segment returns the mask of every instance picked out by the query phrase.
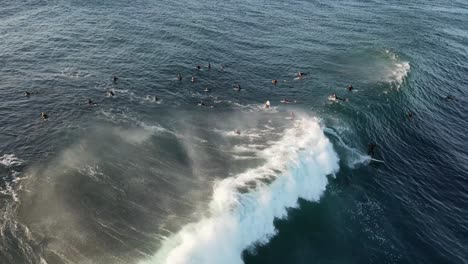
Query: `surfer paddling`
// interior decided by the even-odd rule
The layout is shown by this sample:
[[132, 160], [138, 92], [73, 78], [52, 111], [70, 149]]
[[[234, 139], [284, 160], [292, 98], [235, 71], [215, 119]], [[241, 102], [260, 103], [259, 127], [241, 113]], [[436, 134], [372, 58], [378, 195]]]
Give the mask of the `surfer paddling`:
[[349, 99], [347, 98], [341, 98], [336, 95], [336, 93], [333, 93], [330, 97], [329, 95], [329, 100], [334, 101], [349, 101]]
[[307, 75], [307, 74], [304, 73], [299, 71], [296, 75], [296, 78], [301, 79]]
[[212, 106], [210, 106], [206, 104], [202, 101], [199, 103], [198, 102], [198, 106], [208, 108], [214, 108], [214, 106], [210, 105]]
[[352, 92], [353, 88], [354, 87], [350, 84], [347, 88], [348, 91], [351, 92]]
[[279, 82], [275, 79], [273, 79], [272, 82], [273, 85], [275, 85]]
[[98, 105], [91, 100], [92, 99], [87, 99], [87, 104], [90, 106], [96, 106]]
[[241, 87], [240, 84], [236, 84], [238, 85], [235, 85], [233, 89], [240, 92], [241, 91]]
[[41, 117], [43, 120], [47, 120], [48, 118], [48, 116], [46, 112], [41, 112]]
[[294, 101], [292, 101], [286, 98], [284, 98], [284, 99], [279, 102], [286, 104], [295, 103], [296, 103], [295, 99]]

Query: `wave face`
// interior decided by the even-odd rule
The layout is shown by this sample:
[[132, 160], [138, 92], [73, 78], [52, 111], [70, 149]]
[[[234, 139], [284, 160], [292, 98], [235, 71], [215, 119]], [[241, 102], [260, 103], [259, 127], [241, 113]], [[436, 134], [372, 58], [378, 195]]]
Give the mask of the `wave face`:
[[145, 263], [169, 263], [173, 264], [192, 263], [242, 263], [241, 255], [242, 251], [253, 245], [266, 243], [276, 232], [273, 222], [275, 218], [283, 218], [287, 216], [287, 208], [297, 207], [298, 197], [311, 201], [318, 201], [325, 190], [328, 182], [327, 175], [333, 174], [339, 170], [338, 163], [339, 159], [330, 142], [324, 134], [317, 120], [304, 117], [295, 121], [292, 128], [285, 130], [284, 136], [272, 146], [262, 151], [259, 155], [263, 156], [266, 161], [263, 165], [226, 179], [216, 182], [213, 188], [213, 194], [206, 217], [197, 222], [186, 225], [176, 234], [166, 240], [162, 247], [153, 258]]

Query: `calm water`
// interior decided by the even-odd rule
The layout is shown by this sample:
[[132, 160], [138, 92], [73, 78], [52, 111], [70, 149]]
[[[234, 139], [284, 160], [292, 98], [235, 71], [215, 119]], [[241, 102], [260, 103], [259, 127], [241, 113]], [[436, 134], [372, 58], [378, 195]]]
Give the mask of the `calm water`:
[[[0, 8], [0, 219], [0, 263], [304, 263], [468, 263], [468, 117], [466, 92], [468, 87], [468, 3], [464, 1], [286, 1], [270, 2], [255, 0], [243, 1], [73, 1], [20, 1], [4, 0]], [[368, 143], [377, 143], [375, 158], [385, 162], [372, 162], [367, 154]], [[329, 101], [329, 96], [334, 93], [348, 101]], [[301, 81], [294, 77], [298, 70], [307, 74]], [[41, 120], [40, 112], [47, 112], [48, 120]], [[242, 91], [232, 90], [235, 84], [241, 84]], [[284, 97], [296, 103], [281, 104]], [[273, 107], [263, 108], [268, 99]], [[352, 83], [353, 93], [345, 90]], [[89, 98], [97, 105], [88, 105]]]

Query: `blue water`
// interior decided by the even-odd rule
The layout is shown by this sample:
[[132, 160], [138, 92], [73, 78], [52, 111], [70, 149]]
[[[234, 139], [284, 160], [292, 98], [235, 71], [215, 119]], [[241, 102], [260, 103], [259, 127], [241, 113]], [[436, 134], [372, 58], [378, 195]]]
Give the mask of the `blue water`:
[[[468, 4], [464, 1], [290, 1], [270, 2], [251, 0], [243, 2], [183, 1], [17, 1], [5, 0], [0, 7], [0, 226], [0, 263], [163, 263], [172, 260], [189, 263], [468, 263], [468, 170], [466, 93], [468, 85]], [[370, 162], [367, 153], [368, 143], [377, 143], [375, 158], [385, 162]], [[333, 102], [327, 99], [333, 93], [350, 101]], [[294, 79], [298, 70], [308, 74], [301, 80]], [[303, 192], [281, 183], [286, 179]], [[268, 110], [262, 106], [268, 99], [273, 106]], [[219, 229], [213, 229], [203, 221], [212, 221]], [[49, 120], [41, 120], [41, 112], [47, 112]], [[281, 104], [284, 97], [297, 103]], [[243, 89], [239, 92], [232, 89], [238, 83]], [[220, 188], [232, 182], [236, 188]], [[301, 155], [309, 157], [306, 167]], [[98, 105], [88, 106], [88, 98]], [[354, 92], [345, 90], [352, 83]]]

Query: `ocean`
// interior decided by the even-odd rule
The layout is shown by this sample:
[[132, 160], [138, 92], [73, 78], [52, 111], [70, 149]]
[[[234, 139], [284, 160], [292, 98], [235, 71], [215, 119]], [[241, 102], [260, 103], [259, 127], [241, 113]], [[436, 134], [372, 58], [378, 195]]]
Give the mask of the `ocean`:
[[468, 97], [468, 4], [465, 0], [395, 1], [370, 0], [212, 1], [33, 0], [21, 1], [3, 0], [0, 9], [0, 255], [0, 263], [81, 264], [160, 264], [366, 263], [468, 263]]

